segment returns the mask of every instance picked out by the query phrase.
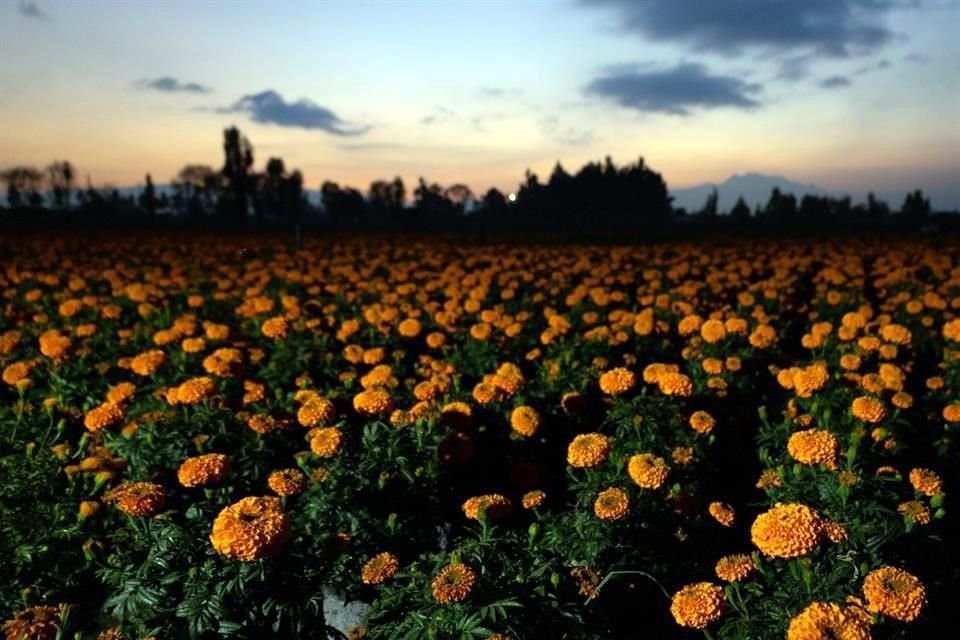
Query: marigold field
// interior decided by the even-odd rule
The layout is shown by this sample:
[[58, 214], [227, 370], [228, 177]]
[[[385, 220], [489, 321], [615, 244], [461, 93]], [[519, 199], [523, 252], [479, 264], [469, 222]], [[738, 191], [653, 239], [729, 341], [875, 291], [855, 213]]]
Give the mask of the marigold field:
[[[442, 239], [312, 238], [297, 252], [279, 237], [161, 233], [150, 236], [27, 235], [0, 239], [0, 627], [5, 640], [190, 638], [551, 639], [589, 640], [652, 637], [794, 640], [943, 637], [937, 628], [953, 618], [960, 549], [946, 497], [956, 479], [960, 414], [960, 246], [951, 239], [719, 240], [637, 246], [489, 243]], [[366, 602], [359, 625], [337, 631], [324, 616], [324, 602]]]

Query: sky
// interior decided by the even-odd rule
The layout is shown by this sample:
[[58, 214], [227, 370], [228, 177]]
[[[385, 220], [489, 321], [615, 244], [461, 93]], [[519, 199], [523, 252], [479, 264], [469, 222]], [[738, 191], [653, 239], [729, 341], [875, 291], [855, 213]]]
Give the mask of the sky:
[[923, 188], [938, 209], [960, 207], [960, 0], [563, 0], [401, 1], [85, 0], [0, 0], [0, 168], [68, 160], [95, 185], [141, 185], [147, 172], [157, 184], [169, 182], [185, 164], [222, 165], [222, 129], [235, 124], [252, 141], [258, 170], [273, 156], [302, 171], [309, 189], [329, 179], [364, 190], [372, 180], [400, 175], [410, 187], [421, 176], [444, 185], [463, 181], [479, 194], [492, 186], [513, 192], [529, 167], [545, 181], [558, 160], [569, 172], [609, 154], [619, 165], [643, 158], [673, 189], [722, 180], [737, 173], [761, 172], [861, 197], [870, 189], [898, 206], [907, 190]]

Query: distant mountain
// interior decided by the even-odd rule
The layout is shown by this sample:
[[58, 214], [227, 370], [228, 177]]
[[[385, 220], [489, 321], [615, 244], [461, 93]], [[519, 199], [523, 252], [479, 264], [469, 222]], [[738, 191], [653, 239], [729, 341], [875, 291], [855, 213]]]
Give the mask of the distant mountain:
[[690, 214], [701, 209], [712, 190], [716, 187], [718, 194], [718, 211], [727, 213], [735, 204], [739, 196], [743, 198], [753, 211], [758, 203], [761, 207], [766, 204], [773, 189], [778, 187], [782, 193], [791, 193], [796, 196], [798, 201], [806, 194], [822, 196], [835, 194], [816, 186], [793, 182], [783, 177], [754, 173], [745, 173], [732, 176], [720, 184], [707, 183], [685, 188], [672, 190], [671, 194], [674, 198], [673, 204], [675, 208], [684, 207]]

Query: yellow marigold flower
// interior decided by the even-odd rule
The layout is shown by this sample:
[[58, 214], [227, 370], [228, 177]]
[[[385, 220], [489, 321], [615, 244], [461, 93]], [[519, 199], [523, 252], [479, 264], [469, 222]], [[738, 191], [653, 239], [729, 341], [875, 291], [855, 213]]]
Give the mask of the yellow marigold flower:
[[129, 382], [122, 382], [113, 386], [108, 390], [107, 397], [107, 401], [111, 403], [118, 404], [130, 399], [134, 394], [137, 386]]
[[578, 468], [591, 468], [597, 466], [606, 460], [611, 445], [610, 440], [607, 436], [597, 433], [588, 433], [576, 435], [568, 447], [567, 462], [572, 466]]
[[722, 360], [715, 358], [704, 358], [701, 362], [701, 366], [706, 373], [713, 375], [717, 375], [722, 373], [725, 367]]
[[634, 455], [629, 459], [627, 467], [628, 473], [635, 484], [646, 489], [658, 489], [666, 483], [670, 473], [670, 469], [665, 460], [651, 453], [643, 453]]
[[124, 413], [121, 406], [110, 402], [106, 402], [88, 411], [84, 418], [84, 425], [88, 431], [95, 432], [102, 430], [119, 422], [123, 419]]
[[141, 517], [152, 516], [163, 508], [166, 498], [166, 492], [162, 486], [148, 482], [135, 482], [122, 484], [103, 495], [103, 501], [109, 503], [115, 503], [120, 510], [130, 515]]
[[829, 373], [827, 367], [821, 363], [817, 363], [798, 370], [794, 373], [792, 383], [798, 397], [805, 398], [811, 397], [813, 393], [820, 390], [825, 386], [829, 379]]
[[925, 587], [919, 579], [906, 571], [892, 566], [884, 566], [869, 573], [864, 579], [863, 590], [867, 610], [873, 613], [878, 613], [905, 622], [911, 622], [919, 615], [926, 602], [926, 594]]
[[222, 509], [214, 521], [210, 537], [210, 541], [217, 552], [226, 557], [243, 561], [252, 561], [276, 553], [290, 535], [290, 518], [283, 512], [280, 499], [275, 497], [247, 497]]
[[360, 414], [368, 416], [374, 416], [384, 414], [388, 414], [394, 409], [394, 402], [392, 397], [389, 392], [383, 389], [377, 388], [365, 390], [359, 393], [354, 397], [353, 402], [354, 409]]
[[910, 331], [905, 327], [898, 324], [891, 323], [881, 327], [880, 334], [883, 339], [888, 342], [900, 345], [905, 345], [910, 343], [912, 336]]
[[715, 426], [716, 422], [712, 415], [705, 411], [699, 410], [690, 415], [689, 422], [690, 425], [697, 433], [704, 434], [711, 432]]
[[798, 557], [809, 553], [820, 541], [823, 534], [822, 519], [817, 512], [803, 504], [793, 503], [777, 503], [774, 507], [758, 516], [751, 527], [751, 537], [753, 542], [761, 552], [768, 556], [784, 558]]
[[188, 458], [181, 463], [177, 473], [180, 484], [185, 487], [195, 487], [212, 485], [220, 483], [229, 471], [229, 459], [225, 454], [211, 453]]
[[151, 350], [135, 356], [130, 362], [130, 369], [135, 373], [143, 377], [150, 376], [158, 370], [166, 361], [166, 356], [162, 350]]
[[839, 448], [839, 444], [835, 436], [826, 430], [809, 429], [802, 431], [794, 432], [788, 440], [787, 451], [793, 459], [803, 464], [813, 465], [822, 464], [831, 470], [836, 468], [836, 459]]
[[682, 318], [678, 324], [678, 333], [682, 336], [691, 335], [699, 330], [703, 322], [702, 318], [696, 315], [688, 315]]
[[318, 456], [323, 457], [329, 457], [337, 453], [341, 448], [343, 444], [343, 433], [338, 427], [326, 427], [324, 428], [315, 428], [308, 432], [308, 437], [310, 444], [311, 451]]
[[871, 636], [868, 625], [850, 608], [833, 603], [813, 602], [791, 619], [787, 633], [787, 640], [870, 640]]
[[288, 424], [285, 420], [278, 419], [268, 414], [260, 413], [250, 416], [247, 420], [247, 426], [252, 430], [263, 435], [271, 433], [275, 431], [287, 428]]
[[600, 376], [599, 385], [602, 391], [609, 395], [618, 395], [626, 393], [633, 389], [636, 384], [636, 377], [634, 373], [628, 369], [622, 367], [618, 367], [605, 372]]
[[840, 359], [840, 365], [844, 370], [851, 371], [857, 371], [860, 367], [862, 362], [860, 357], [854, 354], [843, 354]]
[[479, 520], [481, 510], [485, 512], [489, 520], [494, 521], [501, 520], [510, 516], [513, 509], [512, 502], [504, 496], [499, 494], [489, 494], [472, 497], [463, 503], [462, 508], [464, 514], [468, 519]]
[[96, 501], [85, 500], [80, 503], [78, 511], [78, 516], [82, 519], [86, 519], [96, 514], [99, 510], [101, 505]]
[[708, 343], [716, 343], [726, 338], [727, 332], [726, 326], [721, 320], [711, 319], [703, 323], [700, 328], [700, 336]]
[[245, 405], [261, 402], [266, 398], [266, 386], [260, 383], [252, 380], [245, 380], [243, 383], [244, 393], [242, 399], [242, 403]]
[[313, 427], [333, 422], [336, 416], [335, 405], [329, 399], [319, 396], [314, 395], [301, 406], [297, 413], [297, 419], [300, 424], [305, 427]]
[[524, 509], [532, 509], [541, 506], [544, 502], [546, 498], [546, 493], [541, 490], [535, 490], [525, 493], [522, 497], [522, 505]]
[[757, 326], [748, 338], [749, 343], [756, 349], [765, 349], [772, 345], [776, 340], [776, 331], [769, 325], [762, 324]]
[[277, 316], [264, 321], [261, 326], [261, 331], [264, 336], [273, 339], [281, 339], [286, 337], [289, 329], [289, 325], [286, 319], [281, 316]]
[[882, 400], [869, 396], [859, 396], [852, 401], [851, 408], [852, 414], [859, 419], [869, 423], [878, 423], [885, 419], [887, 412]]
[[399, 561], [397, 557], [391, 553], [387, 552], [383, 552], [369, 559], [361, 569], [361, 580], [364, 584], [371, 585], [377, 585], [383, 583], [394, 575], [399, 568]]
[[22, 381], [28, 379], [32, 368], [31, 364], [27, 362], [14, 362], [6, 367], [3, 372], [2, 378], [5, 383], [11, 386], [15, 386]]
[[657, 383], [660, 391], [665, 395], [672, 396], [687, 397], [691, 395], [693, 391], [693, 385], [691, 379], [687, 376], [683, 374], [675, 372], [666, 372], [659, 376]]
[[41, 334], [38, 339], [41, 353], [45, 356], [55, 361], [59, 361], [66, 357], [68, 351], [71, 345], [71, 340], [56, 329], [51, 329]]
[[914, 468], [909, 473], [908, 477], [911, 484], [917, 492], [930, 497], [942, 492], [942, 481], [938, 474], [929, 469], [921, 468]]
[[897, 408], [906, 410], [913, 406], [913, 398], [911, 394], [900, 390], [891, 397], [891, 403]]
[[670, 610], [677, 624], [686, 627], [697, 629], [702, 629], [721, 618], [727, 610], [727, 601], [722, 587], [708, 582], [700, 582], [687, 585], [673, 595]]
[[750, 555], [743, 554], [736, 554], [722, 557], [717, 563], [715, 567], [715, 572], [719, 579], [729, 582], [735, 582], [744, 580], [756, 571], [756, 567]]
[[510, 418], [511, 429], [523, 436], [530, 437], [535, 435], [540, 428], [542, 422], [539, 413], [531, 407], [525, 405], [516, 407], [512, 412]]
[[211, 377], [203, 376], [185, 381], [177, 387], [175, 396], [178, 403], [185, 405], [192, 405], [198, 403], [212, 395], [216, 389], [216, 384]]
[[438, 573], [434, 578], [431, 585], [434, 598], [438, 603], [443, 604], [462, 602], [468, 598], [476, 581], [476, 574], [468, 565], [461, 563], [456, 563], [447, 566]]
[[502, 390], [493, 384], [485, 382], [479, 382], [474, 388], [472, 392], [473, 398], [481, 405], [488, 405], [502, 398], [503, 396]]
[[685, 466], [694, 461], [694, 451], [692, 447], [675, 447], [671, 453], [671, 459], [678, 465]]
[[292, 496], [297, 495], [303, 491], [306, 485], [306, 477], [300, 470], [293, 468], [288, 468], [271, 472], [267, 480], [268, 487], [275, 493], [280, 496]]
[[899, 504], [897, 511], [912, 523], [923, 525], [929, 524], [931, 520], [931, 515], [929, 509], [922, 503], [916, 500], [912, 500]]
[[619, 488], [611, 487], [600, 492], [594, 503], [594, 512], [597, 518], [604, 520], [619, 520], [623, 518], [627, 515], [629, 508], [629, 498], [626, 492]]
[[651, 384], [657, 383], [663, 374], [672, 372], [674, 373], [679, 372], [679, 367], [673, 364], [657, 363], [651, 363], [644, 368], [642, 375], [644, 382]]
[[947, 422], [954, 423], [960, 422], [960, 403], [953, 403], [944, 407], [942, 411], [942, 416]]
[[715, 501], [709, 504], [708, 509], [709, 513], [717, 522], [726, 527], [730, 527], [733, 526], [735, 518], [735, 512], [732, 506], [723, 502]]

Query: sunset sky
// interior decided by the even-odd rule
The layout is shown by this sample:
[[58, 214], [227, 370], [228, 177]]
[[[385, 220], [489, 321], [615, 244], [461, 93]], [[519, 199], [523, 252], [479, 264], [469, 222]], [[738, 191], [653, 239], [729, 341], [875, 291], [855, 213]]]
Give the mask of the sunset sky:
[[570, 171], [608, 154], [621, 164], [642, 156], [673, 188], [723, 180], [732, 174], [756, 171], [859, 196], [872, 189], [898, 206], [906, 190], [919, 187], [932, 196], [934, 207], [960, 208], [960, 0], [539, 0], [323, 2], [0, 0], [0, 168], [68, 159], [96, 184], [135, 185], [149, 172], [157, 183], [167, 182], [187, 163], [222, 165], [221, 129], [235, 123], [253, 143], [258, 170], [274, 155], [303, 172], [310, 189], [330, 178], [365, 190], [371, 180], [401, 175], [410, 186], [420, 175], [439, 183], [466, 182], [478, 193], [493, 185], [511, 192], [529, 166], [545, 180], [557, 159]]

